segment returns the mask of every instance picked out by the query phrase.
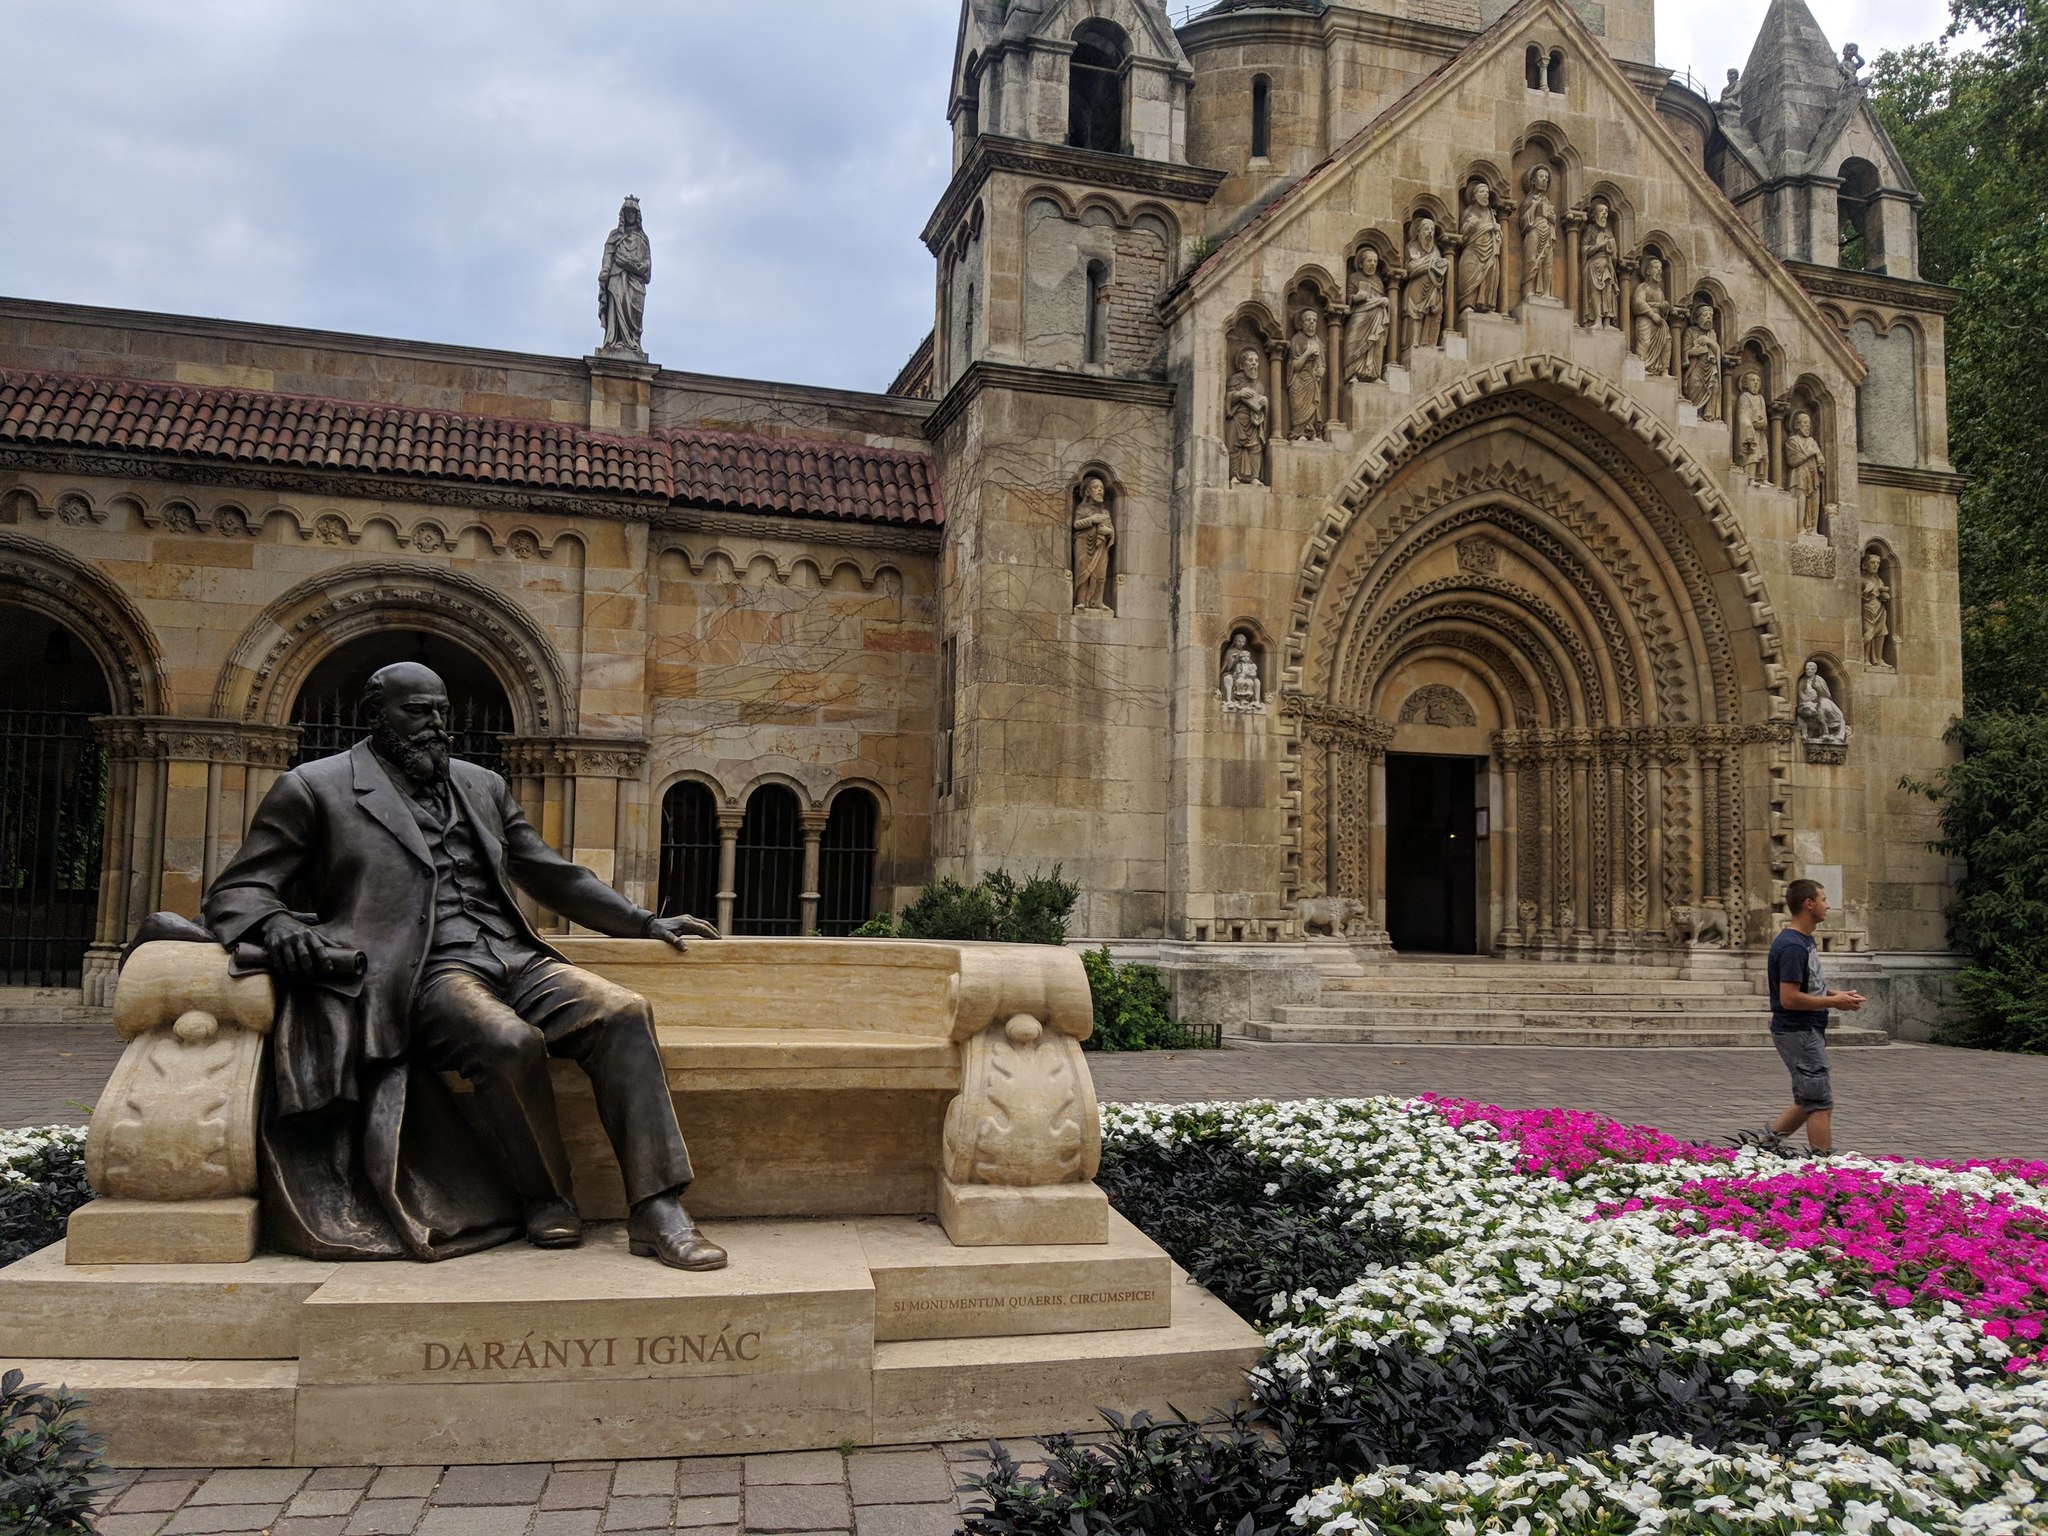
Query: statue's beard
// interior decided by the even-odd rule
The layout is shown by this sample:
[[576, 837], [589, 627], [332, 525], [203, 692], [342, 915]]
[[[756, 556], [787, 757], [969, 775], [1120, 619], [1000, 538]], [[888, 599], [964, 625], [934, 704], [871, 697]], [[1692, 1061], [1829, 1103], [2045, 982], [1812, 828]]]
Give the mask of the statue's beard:
[[415, 784], [426, 785], [446, 777], [449, 757], [446, 739], [417, 742], [409, 741], [380, 720], [372, 728], [371, 739], [374, 750], [387, 761], [398, 767]]

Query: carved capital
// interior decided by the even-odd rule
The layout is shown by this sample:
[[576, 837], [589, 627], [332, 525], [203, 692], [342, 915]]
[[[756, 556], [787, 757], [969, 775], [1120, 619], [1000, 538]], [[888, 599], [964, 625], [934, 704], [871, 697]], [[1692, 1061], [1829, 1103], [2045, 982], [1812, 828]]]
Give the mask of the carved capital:
[[203, 718], [191, 719], [161, 716], [107, 716], [94, 719], [93, 731], [114, 761], [166, 760], [232, 764], [281, 769], [289, 766], [302, 734], [298, 726], [275, 726]]
[[1300, 721], [1303, 735], [1320, 744], [1352, 747], [1373, 755], [1384, 751], [1393, 739], [1394, 727], [1389, 723], [1368, 715], [1321, 702], [1297, 691], [1289, 690], [1280, 695], [1280, 711], [1283, 716]]
[[638, 779], [644, 770], [648, 743], [638, 740], [595, 737], [507, 737], [502, 740], [501, 749], [507, 773], [515, 776]]

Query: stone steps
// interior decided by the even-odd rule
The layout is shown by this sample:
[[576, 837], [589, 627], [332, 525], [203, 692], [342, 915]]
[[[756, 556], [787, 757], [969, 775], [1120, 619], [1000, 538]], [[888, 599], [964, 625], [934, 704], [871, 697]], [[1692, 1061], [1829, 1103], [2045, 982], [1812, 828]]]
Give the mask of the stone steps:
[[[1561, 1005], [1535, 1011], [1293, 1006], [1279, 1008], [1277, 1020], [1248, 1022], [1245, 1033], [1251, 1039], [1276, 1042], [1330, 1044], [1405, 1044], [1648, 1047], [1767, 1047], [1768, 1023], [1759, 1010], [1610, 1010], [1572, 1005], [1573, 999], [1551, 999]], [[1851, 1025], [1831, 1028], [1828, 1043], [1842, 1048], [1887, 1045], [1884, 1031]]]
[[1481, 992], [1456, 984], [1434, 989], [1356, 985], [1356, 978], [1341, 978], [1352, 986], [1325, 980], [1322, 992], [1324, 1006], [1437, 1009], [1478, 997], [1491, 1006], [1509, 1010], [1538, 1011], [1564, 1003], [1642, 1011], [1664, 1011], [1700, 1007], [1763, 1013], [1766, 1005], [1762, 989], [1740, 989], [1714, 984], [1672, 982], [1549, 989], [1532, 987], [1488, 988]]

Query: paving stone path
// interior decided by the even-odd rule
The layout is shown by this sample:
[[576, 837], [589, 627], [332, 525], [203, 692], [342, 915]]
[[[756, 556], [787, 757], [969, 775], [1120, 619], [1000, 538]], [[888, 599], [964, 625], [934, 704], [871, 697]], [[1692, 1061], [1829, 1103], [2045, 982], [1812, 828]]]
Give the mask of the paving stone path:
[[[845, 1536], [950, 1536], [970, 1495], [958, 1482], [978, 1469], [979, 1445], [955, 1444], [890, 1450], [492, 1467], [177, 1470], [113, 1474], [103, 1504], [103, 1536], [599, 1536], [608, 1532], [841, 1533]], [[1786, 1098], [1783, 1070], [1771, 1049], [1562, 1049], [1495, 1047], [1335, 1046], [1236, 1042], [1229, 1050], [1090, 1058], [1103, 1099], [1188, 1101], [1440, 1092], [1514, 1106], [1573, 1105], [1708, 1141], [1775, 1113]], [[1836, 1053], [1837, 1140], [1860, 1150], [1935, 1157], [2020, 1156], [2048, 1159], [2048, 1060], [1929, 1047], [1893, 1046]], [[81, 1120], [120, 1052], [102, 1029], [11, 1025], [0, 1032], [0, 1127]], [[1035, 1451], [1028, 1443], [1012, 1447], [1021, 1460]]]

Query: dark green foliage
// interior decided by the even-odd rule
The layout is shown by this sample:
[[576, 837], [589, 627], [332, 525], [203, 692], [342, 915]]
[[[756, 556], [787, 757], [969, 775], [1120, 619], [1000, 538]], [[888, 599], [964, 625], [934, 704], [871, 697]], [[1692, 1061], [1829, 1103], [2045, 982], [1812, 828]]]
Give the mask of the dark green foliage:
[[999, 866], [970, 888], [949, 875], [928, 883], [894, 920], [877, 917], [856, 931], [856, 936], [982, 942], [1065, 944], [1067, 920], [1079, 898], [1079, 887], [1061, 878], [1058, 864], [1048, 874], [1030, 876], [1020, 881]]
[[1950, 1027], [1955, 1043], [2048, 1054], [2048, 714], [1968, 714], [1950, 733], [1966, 754], [1926, 791], [1937, 797], [1942, 833], [1939, 850], [1969, 861], [1950, 914], [1950, 943], [1972, 961], [1956, 980], [1965, 1011]]
[[81, 1157], [70, 1147], [48, 1147], [28, 1157], [13, 1168], [14, 1177], [0, 1184], [0, 1265], [7, 1264], [60, 1240], [64, 1235], [69, 1214], [92, 1198]]
[[1175, 1050], [1211, 1047], [1217, 1043], [1212, 1036], [1188, 1029], [1172, 1017], [1171, 996], [1158, 968], [1138, 963], [1116, 964], [1105, 947], [1081, 954], [1092, 992], [1094, 1029], [1084, 1048], [1111, 1051]]
[[23, 1371], [10, 1368], [0, 1380], [0, 1532], [42, 1533], [93, 1532], [91, 1480], [102, 1468], [102, 1438], [88, 1431], [77, 1412], [88, 1405], [59, 1387], [53, 1393], [24, 1380]]
[[1375, 1220], [1346, 1226], [1330, 1217], [1333, 1181], [1326, 1175], [1273, 1167], [1252, 1159], [1229, 1140], [1178, 1143], [1170, 1149], [1148, 1142], [1105, 1153], [1098, 1181], [1118, 1210], [1150, 1235], [1189, 1274], [1255, 1326], [1263, 1326], [1273, 1294], [1309, 1288], [1335, 1292], [1373, 1264], [1393, 1264], [1428, 1255], [1430, 1249], [1413, 1244], [1399, 1223]]

